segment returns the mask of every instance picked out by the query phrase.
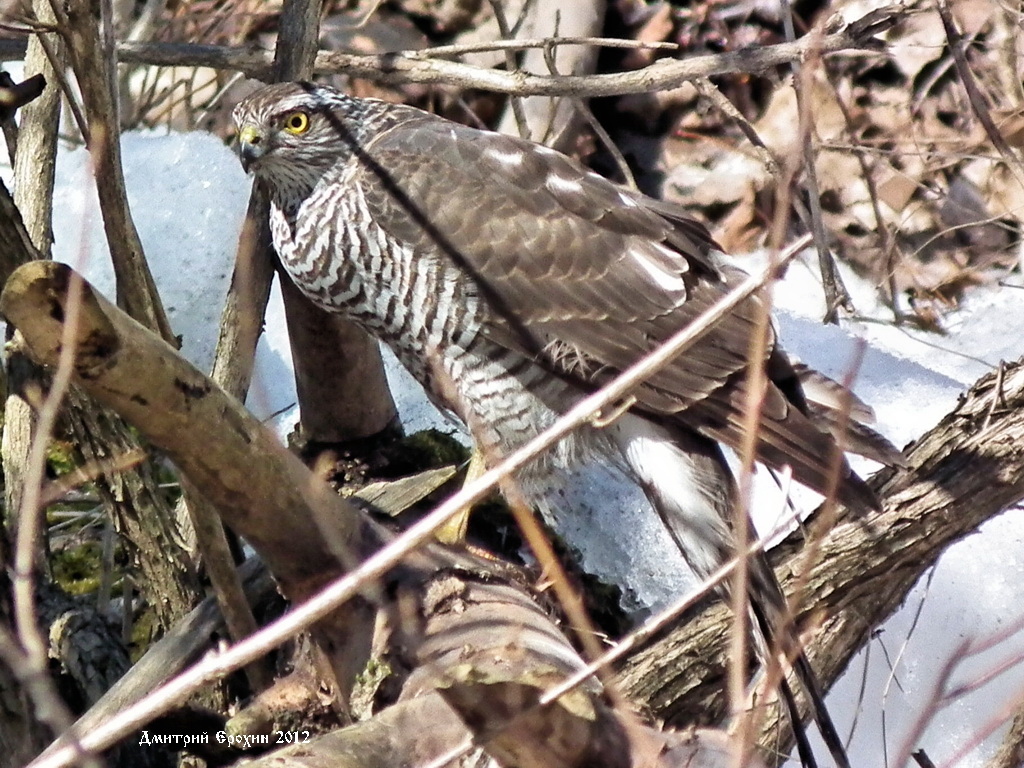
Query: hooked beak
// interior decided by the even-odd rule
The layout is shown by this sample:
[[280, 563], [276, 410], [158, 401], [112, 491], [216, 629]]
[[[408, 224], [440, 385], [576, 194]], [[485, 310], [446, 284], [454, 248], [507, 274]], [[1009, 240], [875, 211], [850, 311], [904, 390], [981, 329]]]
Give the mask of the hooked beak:
[[245, 125], [240, 130], [238, 135], [240, 160], [245, 172], [249, 173], [252, 167], [261, 159], [265, 152], [265, 143], [263, 138], [256, 127], [252, 125]]

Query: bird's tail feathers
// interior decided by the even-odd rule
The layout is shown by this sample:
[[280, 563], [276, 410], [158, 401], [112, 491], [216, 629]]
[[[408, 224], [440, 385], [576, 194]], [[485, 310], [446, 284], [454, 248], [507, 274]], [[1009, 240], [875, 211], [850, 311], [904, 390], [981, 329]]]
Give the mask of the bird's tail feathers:
[[[731, 511], [734, 494], [734, 481], [719, 447], [711, 440], [693, 432], [666, 428], [635, 414], [627, 413], [609, 428], [609, 434], [621, 452], [630, 472], [642, 486], [683, 556], [699, 578], [705, 578], [735, 554], [735, 547], [731, 527]], [[796, 646], [788, 620], [784, 594], [764, 555], [759, 553], [750, 558], [748, 590], [761, 651], [773, 652], [776, 648], [794, 660], [794, 670], [811, 704], [812, 714], [838, 768], [849, 768], [849, 761], [824, 702], [821, 687], [802, 649]], [[801, 759], [808, 768], [815, 766], [795, 697], [784, 677], [780, 688], [790, 716]], [[868, 494], [869, 489], [854, 475]]]
[[[824, 700], [824, 693], [819, 679], [806, 654], [802, 648], [792, 648], [793, 642], [784, 642], [780, 648], [777, 643], [788, 636], [791, 640], [796, 640], [794, 630], [785, 619], [784, 613], [774, 617], [768, 615], [765, 602], [751, 596], [751, 609], [762, 641], [770, 653], [781, 652], [788, 658], [792, 659], [792, 668], [808, 700], [811, 716], [817, 725], [821, 737], [838, 768], [852, 768], [845, 747]], [[804, 751], [811, 752], [802, 724], [798, 702], [784, 675], [780, 681], [780, 689], [794, 730], [798, 751], [805, 766], [809, 763]], [[781, 590], [773, 574], [771, 578], [781, 597]], [[771, 570], [766, 561], [761, 557], [765, 569]], [[813, 754], [809, 762], [814, 763]]]
[[[810, 414], [791, 402], [785, 402], [780, 391], [770, 386], [758, 428], [756, 450], [758, 460], [774, 469], [790, 466], [795, 480], [825, 495], [832, 484], [832, 473], [837, 461], [839, 475], [837, 487], [837, 498], [854, 513], [863, 514], [881, 508], [877, 496], [851, 469], [844, 456], [835, 456], [837, 444], [825, 425], [817, 423]], [[711, 396], [691, 406], [688, 417], [696, 417], [703, 433], [736, 449], [740, 448], [740, 440], [745, 428], [746, 384], [740, 383], [727, 393]]]
[[906, 457], [890, 441], [869, 426], [875, 422], [875, 411], [842, 384], [812, 368], [780, 349], [776, 349], [775, 354], [783, 359], [782, 365], [776, 364], [776, 369], [784, 369], [798, 382], [806, 413], [814, 424], [845, 446], [846, 450], [889, 466], [906, 467]]

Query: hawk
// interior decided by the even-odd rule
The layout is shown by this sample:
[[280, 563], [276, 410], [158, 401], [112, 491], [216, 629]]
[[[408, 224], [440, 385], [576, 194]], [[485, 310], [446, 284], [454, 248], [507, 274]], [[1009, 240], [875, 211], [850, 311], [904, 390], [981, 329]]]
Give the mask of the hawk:
[[[324, 310], [345, 314], [388, 345], [434, 399], [465, 422], [488, 462], [495, 462], [542, 431], [563, 412], [699, 316], [745, 276], [726, 264], [707, 230], [675, 206], [620, 187], [549, 148], [520, 139], [466, 127], [412, 107], [353, 97], [310, 82], [268, 85], [242, 101], [235, 110], [242, 164], [265, 186], [270, 198], [273, 243], [286, 269], [301, 291]], [[757, 296], [741, 304], [692, 348], [634, 390], [635, 403], [609, 426], [583, 428], [519, 474], [516, 481], [531, 499], [541, 499], [556, 486], [560, 470], [595, 458], [615, 463], [642, 487], [690, 566], [704, 577], [735, 552], [729, 525], [733, 481], [719, 444], [737, 448], [741, 442], [750, 337], [762, 307]], [[797, 481], [823, 492], [827, 488], [836, 444], [839, 385], [791, 361], [772, 337], [765, 362], [769, 380], [757, 446], [757, 458], [770, 467], [790, 466]], [[878, 506], [873, 494], [841, 459], [838, 499], [861, 512]], [[867, 429], [857, 449], [884, 462], [899, 462], [898, 451]], [[755, 598], [777, 605], [782, 594], [764, 566], [753, 569]]]

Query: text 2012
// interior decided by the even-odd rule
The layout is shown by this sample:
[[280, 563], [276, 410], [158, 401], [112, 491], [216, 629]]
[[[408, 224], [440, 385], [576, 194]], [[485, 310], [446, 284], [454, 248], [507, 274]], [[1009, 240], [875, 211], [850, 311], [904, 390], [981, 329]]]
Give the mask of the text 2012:
[[306, 743], [310, 741], [312, 734], [310, 731], [275, 731], [276, 744], [289, 744]]

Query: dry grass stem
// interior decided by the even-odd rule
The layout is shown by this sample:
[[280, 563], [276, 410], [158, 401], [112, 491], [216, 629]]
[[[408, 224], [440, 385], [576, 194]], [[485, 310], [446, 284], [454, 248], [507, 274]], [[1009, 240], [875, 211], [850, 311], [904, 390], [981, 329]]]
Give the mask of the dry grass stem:
[[[26, 468], [21, 508], [19, 508], [13, 570], [11, 576], [17, 639], [24, 653], [22, 673], [23, 679], [34, 682], [29, 688], [37, 707], [37, 716], [57, 733], [68, 733], [71, 753], [78, 759], [93, 751], [82, 745], [71, 727], [72, 721], [48, 677], [48, 641], [39, 629], [35, 597], [36, 554], [43, 510], [43, 482], [46, 466], [46, 451], [58, 417], [61, 405], [71, 383], [77, 338], [76, 328], [80, 311], [83, 281], [75, 272], [68, 289], [68, 299], [58, 362], [49, 391], [37, 415], [37, 421]], [[94, 757], [87, 761], [99, 765]]]

